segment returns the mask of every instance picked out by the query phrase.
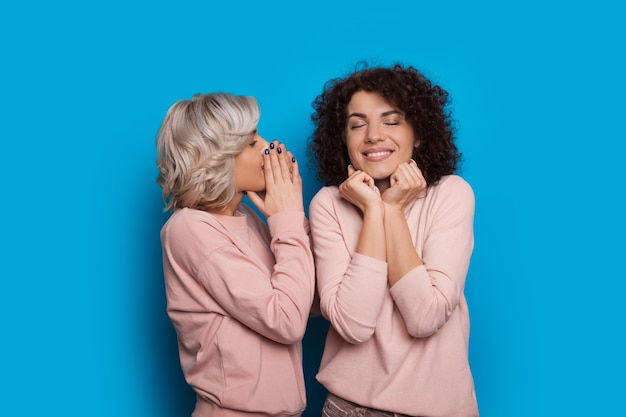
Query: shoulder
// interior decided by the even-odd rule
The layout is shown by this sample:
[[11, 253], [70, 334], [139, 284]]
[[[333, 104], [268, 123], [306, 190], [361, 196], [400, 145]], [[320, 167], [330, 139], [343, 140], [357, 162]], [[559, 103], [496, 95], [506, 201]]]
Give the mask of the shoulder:
[[334, 202], [341, 200], [338, 187], [334, 186], [324, 186], [315, 194], [311, 200], [309, 208], [314, 211], [323, 207], [326, 207], [334, 205]]
[[207, 212], [189, 208], [182, 208], [174, 211], [164, 226], [165, 231], [174, 232], [183, 229], [187, 230], [194, 229], [197, 224], [208, 223], [208, 224], [212, 223], [213, 215]]
[[197, 274], [202, 264], [208, 259], [216, 259], [210, 256], [223, 248], [234, 246], [232, 236], [227, 229], [220, 225], [219, 221], [213, 214], [199, 210], [184, 208], [174, 211], [162, 229], [160, 235], [164, 259], [165, 257], [170, 264], [176, 264], [193, 275]]
[[447, 195], [451, 198], [468, 199], [474, 200], [474, 193], [472, 187], [465, 179], [458, 175], [445, 175], [435, 185], [431, 187], [430, 191], [442, 197]]
[[320, 202], [329, 201], [335, 200], [340, 198], [339, 193], [339, 188], [336, 186], [324, 186], [314, 195], [311, 201], [316, 201]]
[[199, 218], [199, 211], [197, 210], [186, 208], [178, 209], [174, 210], [163, 227], [161, 233], [168, 235], [174, 235], [179, 233], [183, 233], [187, 230], [191, 228], [191, 223], [194, 223], [194, 219]]
[[473, 213], [475, 206], [475, 198], [473, 190], [469, 183], [459, 175], [448, 175], [443, 177], [434, 185], [429, 188], [425, 203], [435, 213], [439, 213], [443, 215], [450, 215], [454, 212], [465, 213]]
[[344, 206], [353, 206], [342, 198], [339, 193], [339, 188], [336, 186], [324, 186], [312, 197], [309, 207], [309, 213], [312, 218], [317, 214], [320, 215], [326, 215], [330, 213], [336, 215], [337, 213], [345, 210]]
[[470, 184], [462, 177], [453, 173], [452, 175], [446, 175], [442, 177], [439, 181], [434, 187], [441, 187], [449, 189], [464, 189], [471, 190], [472, 188]]
[[187, 208], [183, 208], [175, 210], [161, 230], [161, 237], [164, 242], [167, 241], [170, 245], [175, 246], [185, 247], [191, 244], [210, 239], [215, 237], [216, 231], [220, 229], [219, 223], [212, 214], [204, 211]]

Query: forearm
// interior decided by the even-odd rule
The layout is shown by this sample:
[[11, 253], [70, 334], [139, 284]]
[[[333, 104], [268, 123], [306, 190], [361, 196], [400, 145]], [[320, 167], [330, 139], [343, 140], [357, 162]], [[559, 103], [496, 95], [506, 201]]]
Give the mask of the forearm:
[[[343, 338], [351, 343], [361, 343], [369, 339], [374, 331], [379, 312], [386, 296], [387, 280], [387, 265], [384, 260], [384, 247], [377, 249], [364, 245], [359, 246], [359, 242], [378, 243], [384, 242], [384, 233], [381, 213], [362, 216], [352, 204], [340, 198], [336, 189], [324, 187], [312, 200], [309, 211], [319, 294], [322, 314], [329, 320]], [[380, 231], [371, 238], [364, 238], [376, 229]], [[363, 255], [360, 251], [368, 253]]]
[[411, 270], [418, 266], [423, 265], [423, 261], [417, 253], [415, 247], [402, 207], [394, 205], [385, 204], [384, 219], [384, 226], [386, 245], [386, 257], [388, 265], [388, 275], [389, 285], [392, 286], [397, 282]]
[[[347, 264], [335, 256], [335, 261], [330, 264], [323, 261], [318, 263], [322, 276], [317, 278], [320, 285], [320, 304], [322, 312], [341, 336], [350, 343], [358, 344], [367, 341], [373, 335], [380, 312], [386, 296], [387, 282], [387, 263], [355, 252]], [[336, 275], [326, 274], [322, 271], [333, 269], [337, 271]]]
[[383, 208], [379, 206], [368, 210], [363, 213], [363, 222], [356, 248], [356, 252], [361, 254], [367, 256], [384, 261], [386, 260], [386, 233], [383, 221]]

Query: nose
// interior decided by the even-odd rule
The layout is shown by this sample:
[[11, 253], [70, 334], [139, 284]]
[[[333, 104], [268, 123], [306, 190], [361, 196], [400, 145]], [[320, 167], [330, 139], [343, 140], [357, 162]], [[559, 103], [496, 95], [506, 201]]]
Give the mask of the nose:
[[371, 143], [376, 142], [383, 140], [383, 135], [379, 127], [373, 124], [369, 124], [367, 130], [366, 141]]
[[259, 141], [261, 150], [263, 151], [267, 148], [269, 148], [269, 142], [259, 135]]

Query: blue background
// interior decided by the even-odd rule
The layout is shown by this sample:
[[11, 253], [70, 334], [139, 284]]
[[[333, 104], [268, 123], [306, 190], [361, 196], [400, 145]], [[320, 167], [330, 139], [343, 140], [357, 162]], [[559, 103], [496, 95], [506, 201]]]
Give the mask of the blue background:
[[[170, 417], [190, 415], [194, 399], [180, 372], [174, 332], [166, 316], [158, 233], [166, 217], [156, 181], [154, 135], [169, 105], [199, 92], [223, 91], [256, 96], [262, 105], [261, 135], [286, 142], [301, 162], [308, 202], [319, 186], [306, 162], [305, 143], [311, 132], [311, 104], [326, 80], [347, 74], [360, 59], [385, 65], [398, 61], [418, 67], [450, 92], [458, 130], [458, 143], [465, 157], [462, 174], [476, 190], [476, 246], [466, 287], [472, 322], [470, 355], [482, 417], [616, 415], [623, 412], [624, 340], [624, 178], [625, 16], [617, 1], [429, 2], [414, 1], [214, 2], [111, 1], [4, 2], [0, 8], [1, 177], [3, 181], [1, 275], [0, 416], [65, 416]], [[327, 326], [323, 319], [313, 319], [304, 342], [309, 401], [306, 416], [318, 416], [324, 393], [313, 379]]]

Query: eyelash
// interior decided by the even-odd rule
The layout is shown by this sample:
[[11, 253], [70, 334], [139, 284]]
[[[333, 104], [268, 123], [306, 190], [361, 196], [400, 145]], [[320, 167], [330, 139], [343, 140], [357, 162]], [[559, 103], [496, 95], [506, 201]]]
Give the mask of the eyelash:
[[[400, 124], [400, 122], [394, 121], [392, 122], [385, 122], [384, 124], [388, 126], [396, 126]], [[359, 125], [353, 125], [349, 127], [353, 130], [364, 126], [365, 126], [365, 124], [361, 124]]]
[[257, 140], [255, 140], [249, 144], [250, 147], [254, 147], [257, 143]]

